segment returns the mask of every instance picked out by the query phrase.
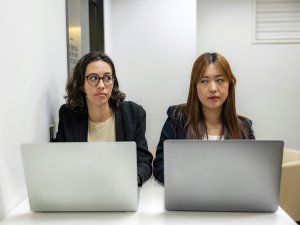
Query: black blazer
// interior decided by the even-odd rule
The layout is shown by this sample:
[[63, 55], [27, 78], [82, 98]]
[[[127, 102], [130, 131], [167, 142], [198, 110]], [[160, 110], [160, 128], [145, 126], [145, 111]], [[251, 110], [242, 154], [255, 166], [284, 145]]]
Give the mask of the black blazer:
[[[149, 179], [152, 174], [152, 154], [148, 150], [147, 141], [145, 137], [146, 125], [146, 113], [142, 106], [136, 104], [136, 103], [128, 101], [124, 101], [116, 108], [115, 113], [116, 141], [132, 141], [136, 142], [137, 148], [137, 161], [139, 182], [139, 186], [148, 179]], [[59, 121], [58, 130], [56, 137], [54, 141], [59, 142], [87, 142], [88, 128], [88, 112], [84, 113], [76, 112], [68, 107], [65, 103], [61, 107], [59, 111]]]
[[[165, 140], [170, 139], [186, 139], [186, 133], [184, 127], [186, 121], [183, 117], [183, 119], [179, 121], [175, 116], [174, 111], [175, 110], [177, 106], [172, 106], [168, 108], [167, 113], [168, 117], [162, 129], [160, 139], [157, 148], [156, 153], [156, 157], [153, 162], [153, 174], [154, 176], [159, 182], [164, 183], [164, 153], [163, 144]], [[255, 137], [252, 128], [252, 122], [246, 118], [242, 117], [238, 117], [246, 129], [247, 130], [247, 134], [249, 139], [255, 139]]]

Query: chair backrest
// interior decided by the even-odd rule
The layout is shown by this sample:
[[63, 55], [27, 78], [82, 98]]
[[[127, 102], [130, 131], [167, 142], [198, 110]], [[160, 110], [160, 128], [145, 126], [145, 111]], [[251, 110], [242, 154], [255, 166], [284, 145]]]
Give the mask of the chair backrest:
[[298, 150], [291, 149], [287, 148], [284, 148], [283, 157], [283, 164], [294, 161], [300, 160], [300, 151]]
[[283, 156], [282, 173], [281, 179], [280, 194], [279, 203], [282, 208], [296, 221], [300, 220], [300, 178], [299, 180], [300, 174], [300, 150], [291, 149], [285, 148]]

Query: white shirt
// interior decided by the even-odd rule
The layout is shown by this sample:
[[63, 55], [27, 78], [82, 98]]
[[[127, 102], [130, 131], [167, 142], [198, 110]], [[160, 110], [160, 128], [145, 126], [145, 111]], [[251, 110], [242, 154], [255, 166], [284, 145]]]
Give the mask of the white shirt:
[[204, 140], [224, 140], [224, 136], [223, 135], [220, 139], [220, 136], [216, 135], [208, 135], [208, 138], [205, 137]]

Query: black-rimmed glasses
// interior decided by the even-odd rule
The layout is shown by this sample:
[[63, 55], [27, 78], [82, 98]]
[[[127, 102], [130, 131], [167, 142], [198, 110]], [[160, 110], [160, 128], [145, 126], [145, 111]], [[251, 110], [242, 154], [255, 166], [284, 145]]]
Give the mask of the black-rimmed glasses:
[[111, 75], [104, 75], [103, 77], [99, 77], [99, 76], [95, 74], [91, 74], [91, 75], [86, 76], [88, 83], [93, 86], [97, 86], [99, 84], [100, 80], [102, 80], [105, 86], [109, 86], [113, 84], [114, 80], [114, 77]]

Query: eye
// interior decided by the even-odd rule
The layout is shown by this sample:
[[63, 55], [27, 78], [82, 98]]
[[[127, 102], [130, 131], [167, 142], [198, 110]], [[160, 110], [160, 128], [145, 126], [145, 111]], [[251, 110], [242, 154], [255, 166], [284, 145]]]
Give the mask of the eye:
[[112, 79], [112, 75], [104, 75], [103, 78], [104, 82], [110, 82]]
[[89, 80], [93, 82], [97, 82], [99, 79], [100, 78], [96, 75], [91, 75], [90, 77], [89, 75]]
[[204, 79], [200, 80], [200, 83], [203, 84], [207, 84], [208, 82], [208, 80]]
[[223, 78], [219, 78], [218, 80], [217, 78], [217, 83], [223, 83], [225, 80]]

